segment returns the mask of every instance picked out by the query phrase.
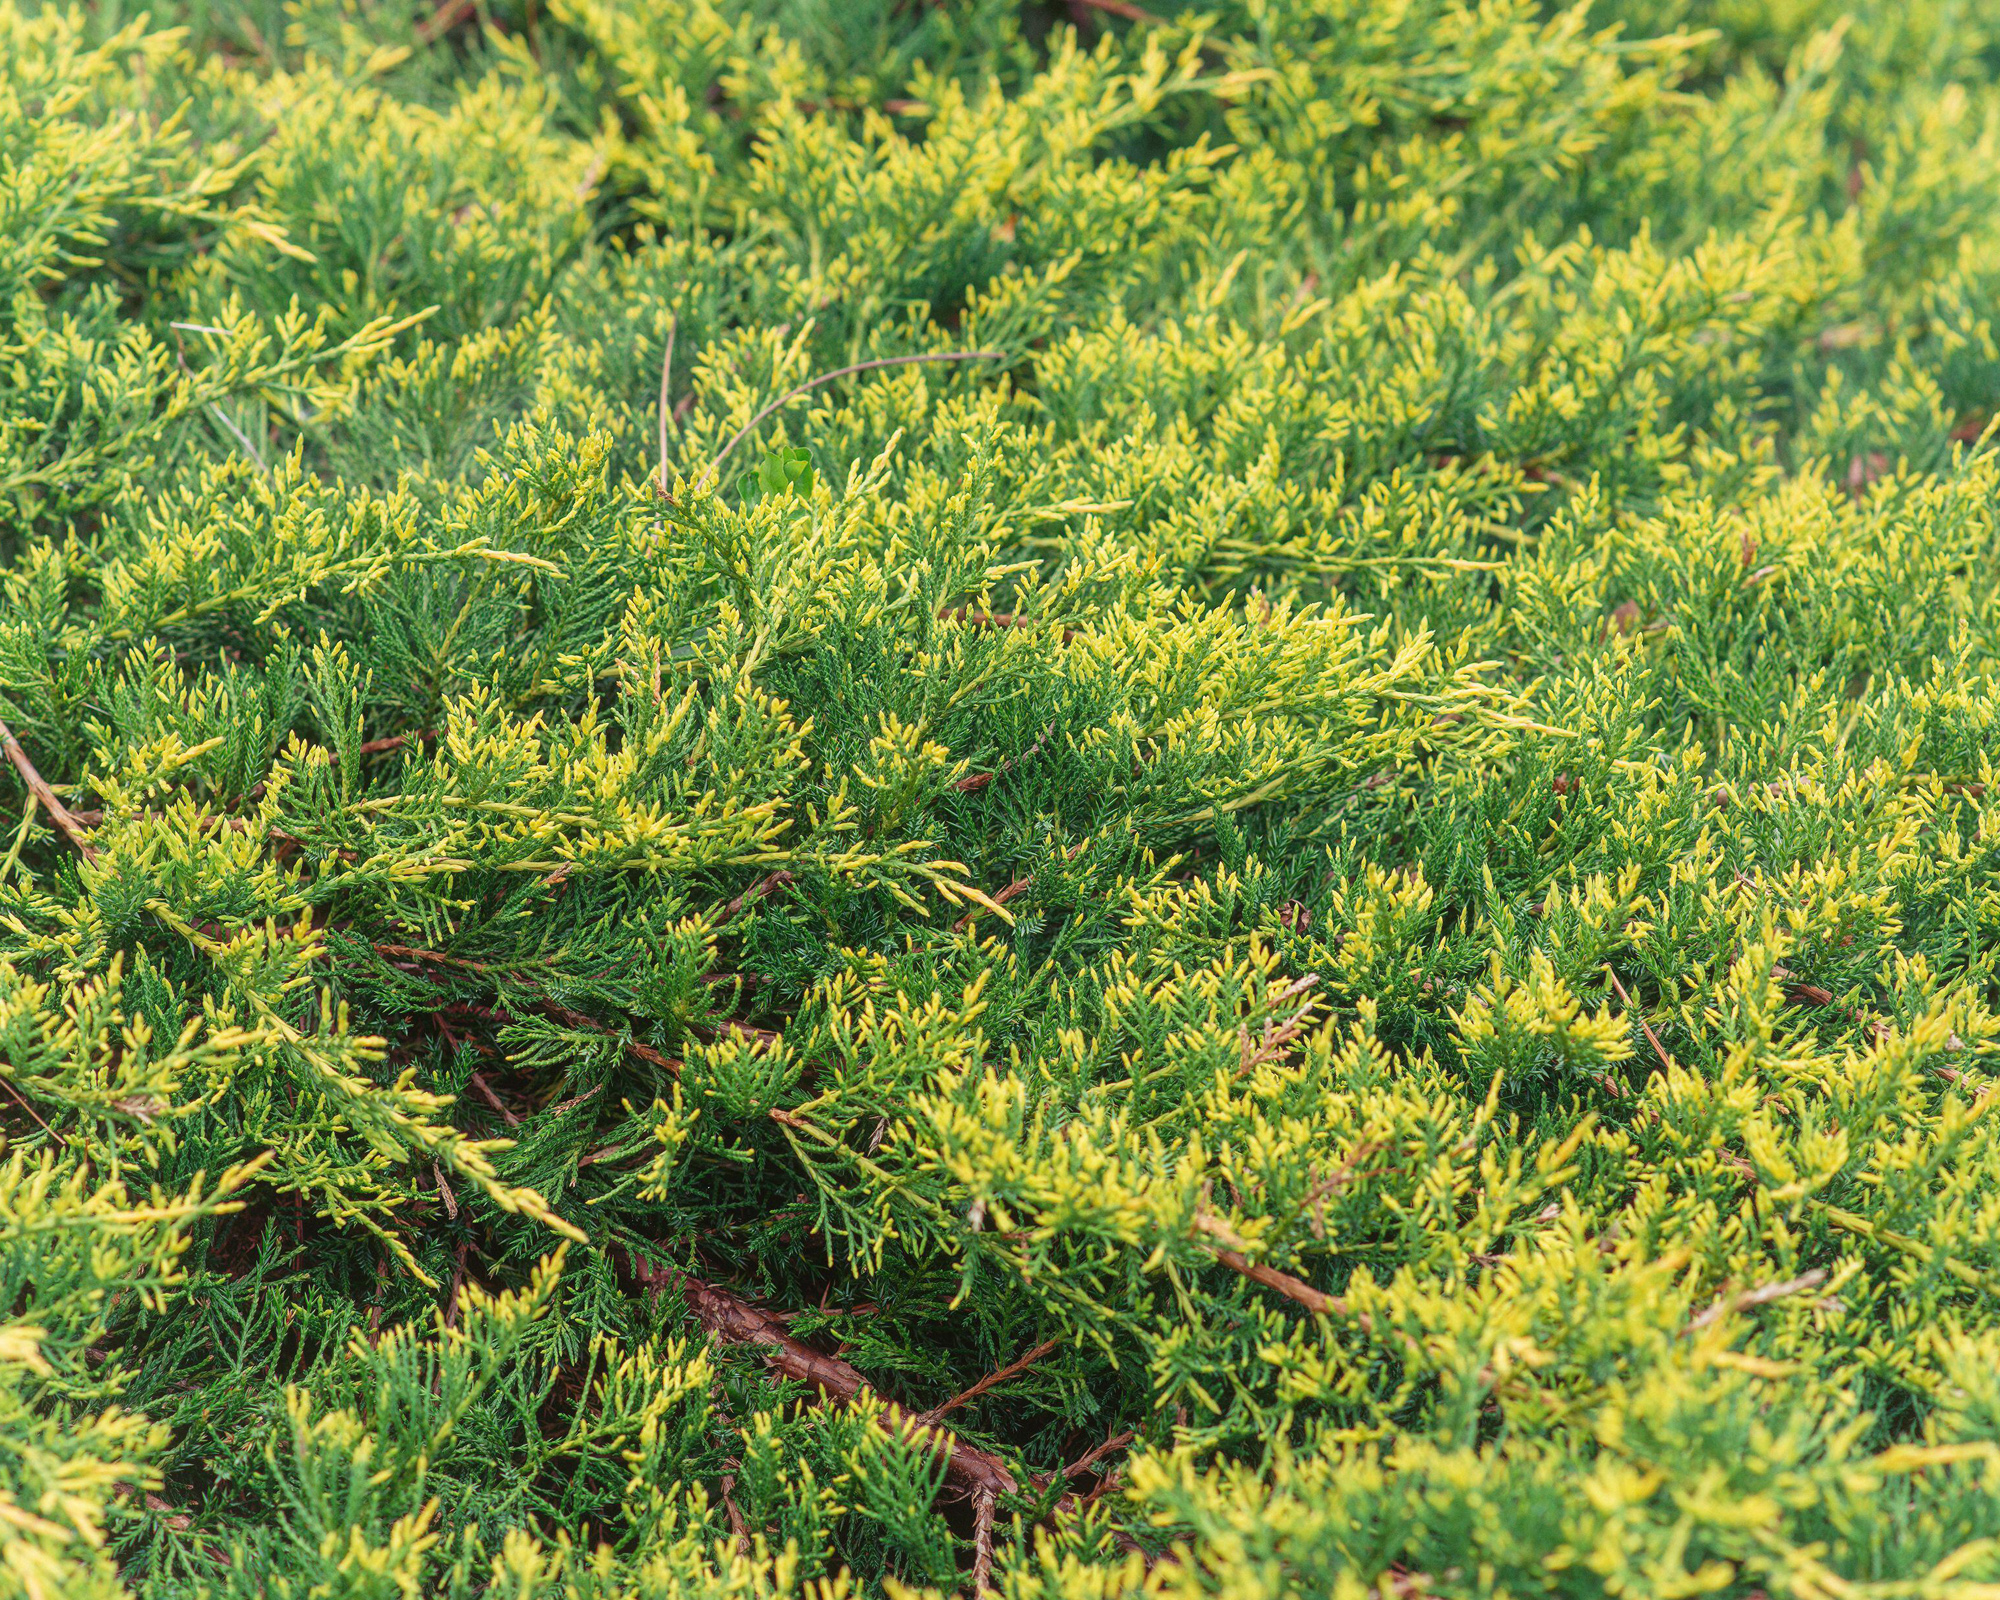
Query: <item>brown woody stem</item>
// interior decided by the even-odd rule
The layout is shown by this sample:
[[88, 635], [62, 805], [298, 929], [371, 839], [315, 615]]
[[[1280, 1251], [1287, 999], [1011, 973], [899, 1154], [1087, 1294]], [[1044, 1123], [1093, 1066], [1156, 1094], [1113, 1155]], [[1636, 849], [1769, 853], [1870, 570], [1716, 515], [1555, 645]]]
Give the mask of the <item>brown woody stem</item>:
[[63, 804], [36, 768], [5, 722], [0, 720], [0, 746], [15, 767], [30, 791], [54, 823], [69, 839], [85, 860], [94, 860], [98, 854], [76, 818]]
[[[678, 1286], [698, 1321], [712, 1336], [727, 1343], [755, 1347], [771, 1367], [785, 1377], [807, 1383], [840, 1400], [852, 1402], [871, 1392], [866, 1379], [856, 1368], [791, 1338], [780, 1319], [723, 1289], [671, 1268], [654, 1268], [634, 1255], [631, 1264], [649, 1287]], [[1018, 1492], [1014, 1474], [999, 1457], [958, 1440], [953, 1434], [886, 1403], [889, 1424], [911, 1441], [922, 1443], [944, 1457], [947, 1477], [969, 1493], [991, 1497]]]

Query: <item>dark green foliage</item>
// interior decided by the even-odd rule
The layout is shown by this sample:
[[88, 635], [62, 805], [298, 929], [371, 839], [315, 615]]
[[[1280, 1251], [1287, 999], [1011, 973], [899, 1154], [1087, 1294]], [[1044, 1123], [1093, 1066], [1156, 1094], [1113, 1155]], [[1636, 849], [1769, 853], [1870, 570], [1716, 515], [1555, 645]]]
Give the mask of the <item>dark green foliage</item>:
[[[1014, 1597], [1397, 1595], [1969, 1600], [2000, 1593], [2000, 984], [2000, 456], [2000, 16], [1950, 0], [1249, 1], [1205, 7], [998, 0], [514, 0], [415, 14], [339, 0], [178, 0], [155, 11], [0, 0], [0, 714], [19, 742], [0, 776], [0, 1596], [575, 1598], [999, 1591]], [[751, 1324], [798, 1341], [775, 1368], [742, 1341]], [[967, 1493], [986, 1451], [1019, 1492]]]

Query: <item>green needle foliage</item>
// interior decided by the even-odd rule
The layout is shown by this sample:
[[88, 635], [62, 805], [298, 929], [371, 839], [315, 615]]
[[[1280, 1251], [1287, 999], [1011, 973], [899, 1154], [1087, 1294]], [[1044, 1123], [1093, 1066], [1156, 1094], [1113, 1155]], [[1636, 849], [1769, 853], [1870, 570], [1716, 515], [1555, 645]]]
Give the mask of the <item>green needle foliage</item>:
[[408, 10], [354, 0], [0, 0], [0, 1372], [0, 1598], [626, 1600], [992, 1592], [1016, 1600], [1421, 1596], [1977, 1600], [2000, 1582], [2000, 452], [2000, 9], [1956, 0], [961, 0], [495, 0]]

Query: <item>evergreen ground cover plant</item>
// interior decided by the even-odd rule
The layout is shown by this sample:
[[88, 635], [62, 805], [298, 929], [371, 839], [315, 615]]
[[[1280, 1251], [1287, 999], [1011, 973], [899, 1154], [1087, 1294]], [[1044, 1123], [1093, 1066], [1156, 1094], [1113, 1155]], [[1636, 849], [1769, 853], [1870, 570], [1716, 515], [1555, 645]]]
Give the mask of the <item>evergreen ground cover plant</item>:
[[577, 1600], [991, 1592], [1016, 1600], [1523, 1595], [1948, 1600], [2000, 1595], [1999, 775], [2000, 9], [1956, 0], [1143, 0], [502, 0], [413, 11], [329, 0], [0, 5], [0, 1594]]

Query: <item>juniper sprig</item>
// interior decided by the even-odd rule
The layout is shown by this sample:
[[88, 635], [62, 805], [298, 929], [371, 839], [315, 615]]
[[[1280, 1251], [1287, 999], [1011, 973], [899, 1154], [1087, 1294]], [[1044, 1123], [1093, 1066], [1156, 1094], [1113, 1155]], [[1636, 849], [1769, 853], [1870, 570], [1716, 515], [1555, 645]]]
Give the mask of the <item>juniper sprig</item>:
[[0, 1596], [584, 1599], [996, 1592], [1010, 1598], [1581, 1595], [1966, 1600], [2000, 1593], [2000, 771], [2000, 86], [2000, 19], [1944, 0], [1236, 0], [370, 3], [0, 3], [0, 1588]]

